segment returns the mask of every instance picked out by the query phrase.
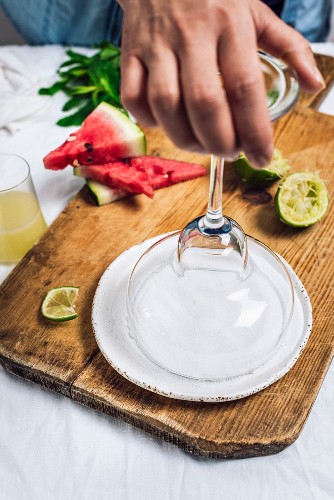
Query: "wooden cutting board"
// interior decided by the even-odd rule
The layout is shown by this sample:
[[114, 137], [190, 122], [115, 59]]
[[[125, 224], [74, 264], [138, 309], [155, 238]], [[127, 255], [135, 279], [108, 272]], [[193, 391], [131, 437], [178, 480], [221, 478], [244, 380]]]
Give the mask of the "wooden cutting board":
[[[156, 192], [154, 202], [142, 196], [99, 208], [95, 206], [85, 187], [78, 193], [34, 247], [16, 267], [0, 288], [0, 361], [8, 371], [49, 388], [97, 410], [120, 419], [194, 454], [218, 458], [266, 455], [278, 452], [295, 441], [304, 425], [333, 356], [334, 334], [332, 309], [333, 297], [333, 238], [334, 214], [331, 203], [326, 219], [308, 229], [298, 230], [287, 227], [278, 220], [271, 201], [256, 206], [249, 199], [262, 200], [262, 195], [249, 196], [231, 168], [226, 168], [224, 190], [224, 209], [227, 214], [241, 223], [246, 232], [262, 241], [284, 257], [292, 266], [306, 287], [313, 305], [314, 324], [310, 339], [302, 355], [291, 371], [272, 386], [250, 397], [233, 402], [212, 404], [187, 402], [165, 398], [140, 388], [123, 378], [105, 361], [96, 344], [91, 325], [92, 300], [99, 279], [110, 262], [125, 249], [150, 237], [181, 228], [192, 218], [205, 212], [209, 176]], [[334, 186], [334, 117], [323, 115], [304, 106], [316, 106], [320, 99], [303, 96], [302, 105], [275, 125], [276, 144], [290, 161], [295, 170], [320, 170], [331, 193]], [[65, 284], [80, 285], [77, 320], [62, 324], [51, 324], [40, 316], [40, 306], [47, 289]], [[203, 158], [177, 150], [159, 130], [147, 131], [149, 152], [172, 158], [195, 161]], [[322, 57], [320, 61], [327, 80], [332, 81], [334, 66], [332, 59]]]

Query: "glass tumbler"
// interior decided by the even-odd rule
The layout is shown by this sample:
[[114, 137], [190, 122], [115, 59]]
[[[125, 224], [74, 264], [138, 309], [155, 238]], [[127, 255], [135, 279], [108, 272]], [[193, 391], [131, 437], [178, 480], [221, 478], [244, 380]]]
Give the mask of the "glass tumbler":
[[0, 263], [7, 264], [17, 263], [33, 245], [43, 233], [47, 227], [39, 205], [32, 179], [28, 163], [21, 157], [14, 154], [0, 153]]

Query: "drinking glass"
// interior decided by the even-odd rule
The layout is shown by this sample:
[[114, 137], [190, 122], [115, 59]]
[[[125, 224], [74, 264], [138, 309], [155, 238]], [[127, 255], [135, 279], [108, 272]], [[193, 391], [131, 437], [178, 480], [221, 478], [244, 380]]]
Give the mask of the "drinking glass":
[[[150, 361], [167, 370], [182, 377], [211, 381], [233, 380], [251, 373], [265, 365], [275, 354], [287, 333], [294, 306], [294, 292], [289, 273], [281, 259], [265, 245], [246, 235], [238, 223], [224, 214], [222, 208], [223, 176], [224, 159], [212, 156], [207, 213], [189, 222], [183, 230], [164, 237], [145, 252], [136, 264], [129, 279], [127, 294], [128, 323], [130, 335], [134, 338], [140, 349]], [[299, 85], [294, 73], [285, 64], [260, 51], [259, 55], [267, 91], [267, 106], [270, 119], [274, 120], [284, 114], [295, 104], [299, 94]]]
[[47, 227], [40, 208], [31, 176], [29, 165], [22, 157], [12, 154], [0, 153], [0, 262], [7, 264], [17, 263], [33, 245]]

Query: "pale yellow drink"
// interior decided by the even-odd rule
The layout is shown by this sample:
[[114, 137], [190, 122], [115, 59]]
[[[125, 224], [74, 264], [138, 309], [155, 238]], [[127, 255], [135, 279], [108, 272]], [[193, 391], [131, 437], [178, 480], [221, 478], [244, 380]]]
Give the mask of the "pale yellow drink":
[[47, 227], [35, 196], [29, 192], [17, 191], [0, 192], [0, 262], [16, 262], [21, 259], [37, 240]]
[[47, 227], [39, 206], [28, 163], [21, 157], [14, 154], [6, 153], [0, 153], [0, 263], [15, 263], [19, 261], [38, 239]]

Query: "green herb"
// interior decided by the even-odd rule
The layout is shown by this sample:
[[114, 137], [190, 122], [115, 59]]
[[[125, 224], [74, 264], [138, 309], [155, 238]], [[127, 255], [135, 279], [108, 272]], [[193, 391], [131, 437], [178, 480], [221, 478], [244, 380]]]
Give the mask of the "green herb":
[[279, 97], [279, 90], [274, 88], [272, 89], [270, 89], [267, 93], [267, 106], [270, 107], [276, 102]]
[[66, 51], [68, 59], [60, 65], [57, 71], [59, 77], [58, 81], [48, 88], [43, 88], [39, 90], [39, 94], [51, 96], [60, 91], [64, 92], [69, 98], [63, 107], [63, 112], [72, 111], [72, 113], [59, 120], [57, 124], [63, 126], [81, 125], [82, 121], [87, 117], [100, 102], [104, 101], [111, 104], [127, 114], [121, 103], [120, 96], [120, 49], [112, 44], [105, 42], [100, 45], [97, 53], [90, 57], [71, 50]]

